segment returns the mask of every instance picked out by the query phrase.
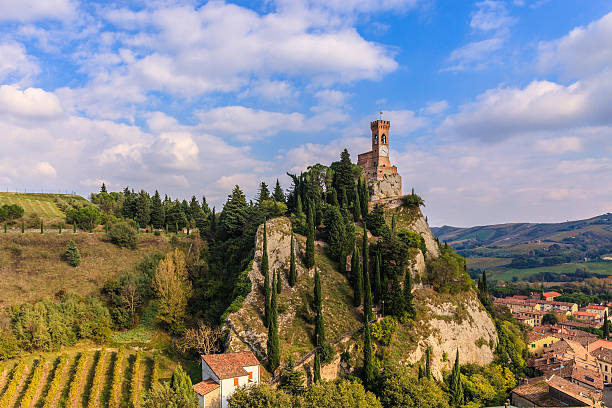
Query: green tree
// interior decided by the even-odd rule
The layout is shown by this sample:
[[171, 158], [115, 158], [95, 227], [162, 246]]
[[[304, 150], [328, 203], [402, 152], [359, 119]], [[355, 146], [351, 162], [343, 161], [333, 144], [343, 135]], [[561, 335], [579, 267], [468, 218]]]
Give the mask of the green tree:
[[293, 234], [291, 234], [290, 255], [290, 264], [289, 277], [288, 282], [291, 287], [293, 287], [297, 281], [297, 276], [296, 261], [295, 257], [294, 238]]
[[43, 234], [44, 234], [44, 229], [43, 222], [41, 219], [40, 224], [40, 233]]
[[460, 368], [459, 361], [459, 352], [457, 348], [456, 358], [451, 375], [449, 379], [450, 405], [458, 407], [465, 403], [463, 385], [462, 385]]
[[163, 228], [165, 220], [165, 213], [163, 204], [160, 196], [158, 191], [156, 190], [151, 200], [151, 206], [150, 221], [154, 228], [160, 229]]
[[366, 218], [367, 223], [369, 231], [375, 236], [381, 236], [390, 231], [385, 221], [383, 208], [380, 204], [376, 204], [373, 209]]
[[362, 189], [360, 200], [362, 209], [362, 217], [364, 220], [367, 218], [369, 210], [369, 193], [367, 180], [364, 180], [362, 184], [361, 183]]
[[141, 228], [148, 226], [151, 220], [151, 200], [149, 194], [142, 189], [138, 194], [136, 200], [136, 208], [135, 219], [138, 224]]
[[292, 397], [283, 390], [279, 390], [265, 383], [260, 383], [260, 384], [238, 388], [233, 392], [228, 401], [229, 405], [229, 408], [269, 408], [292, 407]]
[[257, 198], [257, 202], [259, 206], [260, 205], [265, 201], [271, 199], [269, 189], [266, 183], [265, 182], [261, 182]]
[[357, 192], [355, 195], [355, 199], [353, 203], [353, 217], [356, 222], [360, 221], [361, 215], [361, 207], [359, 195]]
[[296, 395], [301, 394], [304, 390], [304, 380], [305, 374], [300, 370], [296, 370], [294, 367], [293, 361], [290, 360], [286, 367], [284, 368], [279, 387], [279, 389], [284, 391], [289, 394]]
[[431, 348], [427, 345], [426, 352], [426, 360], [425, 371], [425, 375], [428, 379], [432, 379], [431, 364], [432, 357], [431, 354]]
[[607, 311], [608, 310], [604, 311], [604, 320], [602, 328], [603, 336], [604, 339], [608, 339], [610, 334], [610, 323], [608, 319], [608, 315]]
[[[273, 373], [280, 366], [280, 342], [278, 332], [278, 319], [277, 296], [276, 290], [272, 290], [270, 305], [270, 316], [268, 326], [267, 352], [268, 362], [268, 370]], [[273, 288], [276, 284], [276, 273], [273, 280]]]
[[314, 285], [314, 304], [316, 316], [315, 317], [315, 347], [323, 347], [326, 342], [324, 321], [322, 309], [322, 290], [320, 278], [320, 274], [318, 268], [315, 268]]
[[356, 307], [360, 307], [363, 295], [363, 281], [362, 268], [359, 255], [359, 250], [356, 244], [355, 244], [352, 257], [351, 268], [351, 272], [353, 283], [354, 296], [353, 297], [354, 300], [353, 305]]
[[124, 247], [130, 249], [137, 249], [137, 240], [136, 231], [126, 222], [120, 222], [112, 225], [109, 230], [108, 235], [112, 243], [120, 247]]
[[368, 272], [363, 274], [364, 278], [364, 316], [366, 321], [370, 321], [374, 319], [374, 315], [372, 309], [372, 294], [371, 290], [370, 277]]
[[314, 266], [315, 262], [315, 250], [314, 241], [315, 237], [314, 216], [314, 204], [311, 202], [309, 202], [308, 211], [307, 229], [306, 252], [306, 267], [310, 269]]
[[326, 207], [324, 221], [327, 238], [328, 247], [331, 258], [339, 262], [341, 262], [344, 253], [346, 234], [345, 224], [339, 208], [334, 206], [328, 205]]
[[372, 360], [372, 355], [371, 332], [369, 320], [366, 317], [364, 320], [364, 350], [363, 348], [364, 355], [363, 376], [363, 380], [366, 387], [372, 386], [375, 378], [373, 365]]
[[278, 179], [277, 178], [275, 187], [273, 192], [272, 197], [275, 201], [283, 203], [286, 203], [286, 197], [284, 192], [280, 184]]
[[165, 324], [172, 334], [181, 334], [184, 329], [184, 323], [186, 315], [188, 301], [192, 293], [192, 286], [188, 276], [184, 252], [176, 248], [167, 254], [164, 259], [159, 262], [153, 280], [153, 288], [159, 301], [158, 310], [158, 319]]
[[64, 253], [64, 257], [67, 262], [72, 266], [75, 267], [79, 265], [81, 261], [81, 258], [80, 253], [75, 243], [72, 239], [68, 244]]
[[410, 270], [406, 270], [405, 278], [404, 283], [404, 302], [405, 312], [410, 318], [414, 318], [416, 314], [413, 298], [412, 289], [413, 287], [411, 271]]
[[378, 304], [382, 299], [382, 290], [381, 269], [381, 261], [380, 256], [381, 258], [380, 252], [377, 252], [375, 258], [374, 281], [374, 299]]
[[446, 395], [434, 380], [425, 377], [418, 379], [410, 375], [404, 367], [386, 367], [383, 373], [378, 392], [382, 404], [384, 408], [447, 408], [449, 407]]
[[245, 196], [241, 189], [236, 185], [224, 206], [219, 218], [219, 223], [224, 232], [231, 237], [238, 237], [243, 233], [246, 222], [246, 218], [248, 207]]
[[277, 271], [276, 285], [275, 289], [279, 295], [282, 291], [282, 275], [280, 269], [279, 271]]
[[316, 347], [315, 352], [313, 375], [313, 379], [315, 383], [317, 383], [321, 381], [321, 362], [320, 347]]
[[354, 181], [353, 165], [351, 161], [350, 155], [347, 149], [344, 149], [340, 157], [340, 161], [335, 170], [333, 184], [335, 189], [341, 193], [342, 200], [341, 205], [348, 207], [348, 200], [344, 200], [348, 191], [353, 191]]

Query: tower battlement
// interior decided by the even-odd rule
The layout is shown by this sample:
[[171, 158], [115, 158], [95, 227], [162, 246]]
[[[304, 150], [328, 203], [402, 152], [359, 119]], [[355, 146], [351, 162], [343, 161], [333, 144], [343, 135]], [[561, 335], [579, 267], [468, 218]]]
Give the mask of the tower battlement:
[[382, 128], [388, 130], [390, 127], [390, 121], [378, 120], [374, 120], [376, 121], [372, 121], [370, 124], [371, 129], [374, 130], [378, 128]]

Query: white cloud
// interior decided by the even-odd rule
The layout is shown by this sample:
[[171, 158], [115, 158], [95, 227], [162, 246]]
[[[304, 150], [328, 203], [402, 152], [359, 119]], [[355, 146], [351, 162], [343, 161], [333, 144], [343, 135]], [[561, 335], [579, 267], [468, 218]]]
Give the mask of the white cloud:
[[568, 136], [566, 137], [555, 138], [539, 140], [535, 143], [535, 148], [539, 151], [546, 153], [553, 154], [562, 154], [572, 152], [578, 152], [582, 151], [583, 147], [583, 143], [581, 139], [577, 137]]
[[330, 89], [325, 89], [319, 91], [315, 93], [315, 97], [318, 101], [318, 105], [326, 107], [339, 106], [343, 106], [347, 98], [351, 96], [350, 93], [346, 93], [341, 91]]
[[591, 125], [604, 125], [612, 123], [612, 76], [607, 71], [600, 74], [566, 86], [547, 81], [533, 81], [523, 89], [515, 88], [498, 88], [489, 90], [477, 96], [476, 101], [462, 105], [458, 113], [447, 117], [439, 129], [443, 133], [452, 133], [467, 137], [471, 137], [489, 141], [499, 140], [519, 133], [568, 129]]
[[501, 38], [497, 37], [479, 41], [471, 42], [453, 51], [452, 52], [448, 59], [451, 65], [443, 70], [448, 71], [481, 70], [485, 68], [492, 63], [490, 56], [495, 52], [501, 49], [505, 40]]
[[27, 54], [25, 47], [21, 44], [13, 42], [0, 43], [0, 82], [9, 83], [28, 83], [40, 70], [35, 59]]
[[564, 174], [582, 173], [589, 172], [597, 172], [603, 170], [612, 170], [612, 161], [607, 158], [583, 158], [583, 159], [563, 161], [558, 164], [556, 168], [557, 171]]
[[476, 4], [477, 10], [472, 13], [470, 24], [471, 28], [484, 31], [498, 30], [506, 27], [514, 23], [516, 21], [509, 16], [508, 10], [505, 2], [501, 1], [485, 0]]
[[47, 162], [39, 162], [34, 168], [34, 172], [39, 175], [46, 176], [55, 177], [56, 175], [56, 171], [54, 167], [50, 164]]
[[263, 80], [257, 80], [248, 86], [247, 89], [239, 94], [237, 98], [253, 97], [257, 97], [267, 101], [277, 102], [286, 101], [290, 101], [299, 95], [299, 91], [296, 89], [287, 81], [269, 80], [265, 79]]
[[62, 108], [56, 95], [37, 88], [28, 88], [22, 91], [16, 87], [8, 85], [0, 85], [0, 113], [2, 112], [21, 117], [37, 119], [44, 118], [51, 118], [56, 117], [62, 113]]
[[579, 77], [594, 74], [604, 69], [609, 69], [612, 65], [612, 12], [607, 14], [600, 19], [591, 23], [585, 27], [576, 27], [565, 36], [552, 42], [543, 42], [539, 44], [539, 64], [541, 69], [547, 71], [551, 70], [563, 72], [567, 77]]
[[391, 121], [391, 127], [390, 131], [392, 134], [405, 135], [423, 127], [428, 123], [425, 118], [417, 116], [414, 111], [406, 110], [396, 110], [394, 111], [385, 111], [383, 119]]
[[422, 109], [421, 110], [420, 112], [425, 114], [428, 115], [438, 115], [444, 112], [448, 109], [449, 106], [447, 101], [443, 100], [439, 101], [430, 101], [426, 103], [426, 107]]
[[73, 15], [77, 6], [70, 0], [0, 0], [0, 21], [11, 21], [9, 20], [24, 22], [47, 19], [64, 19]]

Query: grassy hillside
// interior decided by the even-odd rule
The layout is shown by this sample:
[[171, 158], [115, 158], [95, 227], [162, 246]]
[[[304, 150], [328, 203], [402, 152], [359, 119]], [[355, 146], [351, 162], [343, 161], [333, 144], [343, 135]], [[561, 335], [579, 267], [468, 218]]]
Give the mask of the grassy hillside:
[[[49, 353], [28, 356], [21, 360], [0, 361], [0, 402], [7, 402], [6, 408], [26, 406], [38, 408], [43, 407], [109, 407], [114, 400], [118, 407], [132, 407], [131, 401], [138, 401], [144, 392], [151, 388], [154, 377], [154, 362], [157, 358], [157, 379], [168, 380], [177, 364], [161, 354], [155, 354], [151, 351], [144, 351], [139, 353], [135, 350], [127, 349], [120, 353], [116, 348], [95, 349], [91, 348], [75, 348], [63, 354]], [[23, 370], [19, 369], [20, 361], [24, 361]], [[119, 376], [113, 375], [117, 368]], [[76, 364], [80, 359], [84, 359], [81, 364]], [[137, 354], [139, 357], [136, 371]]]
[[[151, 234], [139, 234], [138, 250], [131, 250], [119, 248], [108, 241], [103, 233], [90, 234], [82, 232], [74, 234], [70, 231], [60, 235], [56, 232], [43, 234], [37, 233], [22, 233], [18, 232], [0, 233], [0, 303], [0, 307], [55, 295], [60, 290], [87, 295], [98, 290], [108, 278], [118, 276], [121, 272], [128, 271], [146, 255], [156, 251], [165, 251], [168, 246], [168, 239], [164, 236], [155, 236]], [[61, 258], [70, 239], [75, 240], [81, 255], [81, 263], [77, 268], [72, 267]]]
[[31, 193], [22, 193], [0, 192], [0, 206], [7, 204], [17, 204], [24, 208], [25, 212], [24, 217], [28, 217], [36, 213], [39, 217], [48, 222], [64, 221], [65, 215], [58, 205], [66, 203], [70, 201], [75, 201], [84, 204], [88, 203], [86, 199], [80, 196], [75, 195], [55, 194]]
[[445, 241], [457, 249], [459, 253], [468, 258], [468, 266], [473, 270], [487, 270], [494, 279], [509, 280], [513, 278], [523, 279], [540, 272], [562, 273], [573, 272], [578, 268], [591, 272], [606, 275], [612, 273], [612, 263], [598, 262], [609, 253], [612, 246], [612, 214], [605, 214], [590, 219], [557, 223], [542, 224], [532, 223], [505, 224], [464, 228], [448, 227], [432, 228], [433, 232], [441, 241]]

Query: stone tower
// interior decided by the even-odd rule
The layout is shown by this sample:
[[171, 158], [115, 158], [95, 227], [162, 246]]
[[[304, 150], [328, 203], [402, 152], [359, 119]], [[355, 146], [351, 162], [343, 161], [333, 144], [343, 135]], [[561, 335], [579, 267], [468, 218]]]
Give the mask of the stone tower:
[[370, 192], [372, 201], [401, 196], [401, 178], [397, 171], [397, 167], [391, 165], [390, 158], [390, 121], [376, 120], [370, 123], [372, 135], [372, 150], [358, 155], [358, 165], [364, 169], [364, 175], [369, 181]]

